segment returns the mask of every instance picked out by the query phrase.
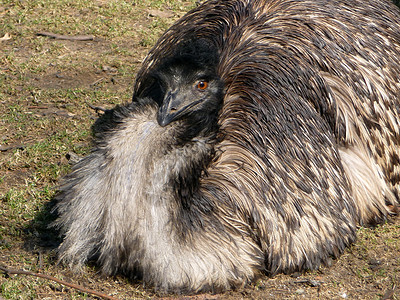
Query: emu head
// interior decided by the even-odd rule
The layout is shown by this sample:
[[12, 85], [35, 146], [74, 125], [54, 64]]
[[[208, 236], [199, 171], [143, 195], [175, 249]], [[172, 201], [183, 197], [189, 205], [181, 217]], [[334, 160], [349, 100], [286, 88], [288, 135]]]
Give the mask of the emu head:
[[166, 69], [159, 73], [159, 77], [163, 95], [157, 117], [158, 124], [163, 127], [180, 118], [195, 117], [205, 117], [211, 113], [215, 113], [219, 107], [221, 100], [222, 91], [220, 81], [208, 66], [195, 65], [183, 62], [183, 63], [168, 65]]
[[217, 73], [218, 56], [218, 52], [215, 46], [204, 40], [198, 39], [179, 46], [177, 51], [170, 57], [163, 60], [158, 67], [150, 74], [153, 82], [150, 93], [153, 99], [158, 103], [159, 107], [157, 119], [159, 125], [164, 127], [177, 120], [183, 120], [193, 126], [197, 126], [199, 130], [204, 129], [210, 129], [216, 124], [218, 112], [221, 108], [223, 96], [223, 84]]

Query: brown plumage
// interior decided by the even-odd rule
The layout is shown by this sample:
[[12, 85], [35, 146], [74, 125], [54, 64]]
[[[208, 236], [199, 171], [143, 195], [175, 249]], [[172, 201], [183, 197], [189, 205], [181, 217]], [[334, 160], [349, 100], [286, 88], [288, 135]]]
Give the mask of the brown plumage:
[[77, 269], [90, 258], [96, 258], [104, 274], [122, 272], [131, 276], [142, 275], [144, 281], [164, 291], [191, 292], [227, 289], [245, 284], [261, 272], [271, 274], [317, 268], [339, 254], [354, 241], [356, 226], [379, 222], [386, 219], [398, 204], [400, 193], [400, 14], [398, 8], [384, 0], [215, 0], [206, 2], [187, 14], [165, 33], [151, 51], [138, 74], [132, 103], [115, 109], [110, 118], [109, 129], [102, 132], [95, 150], [80, 162], [66, 179], [57, 198], [58, 225], [66, 236], [59, 250], [61, 259]]

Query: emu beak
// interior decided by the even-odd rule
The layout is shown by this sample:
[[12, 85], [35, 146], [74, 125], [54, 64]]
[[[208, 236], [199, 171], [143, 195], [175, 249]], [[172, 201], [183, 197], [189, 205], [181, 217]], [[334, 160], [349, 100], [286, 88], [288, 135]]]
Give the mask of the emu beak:
[[186, 108], [186, 106], [182, 107], [182, 102], [179, 96], [177, 96], [178, 92], [168, 92], [164, 99], [164, 100], [161, 106], [158, 111], [157, 117], [157, 121], [160, 126], [163, 127], [167, 126], [169, 124], [177, 119]]

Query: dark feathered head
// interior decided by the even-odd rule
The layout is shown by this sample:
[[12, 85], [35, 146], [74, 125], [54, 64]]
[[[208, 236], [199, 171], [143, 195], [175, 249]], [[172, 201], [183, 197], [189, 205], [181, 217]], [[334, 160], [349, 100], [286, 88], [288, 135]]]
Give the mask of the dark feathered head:
[[163, 127], [177, 120], [186, 120], [199, 129], [210, 128], [216, 124], [216, 118], [222, 103], [223, 95], [223, 84], [217, 73], [218, 59], [219, 58], [217, 48], [205, 39], [195, 39], [183, 43], [177, 47], [177, 49], [171, 56], [166, 58], [149, 73], [148, 80], [150, 84], [146, 84], [147, 88], [139, 93], [139, 97], [149, 96], [159, 105], [159, 109], [157, 117], [158, 124]]

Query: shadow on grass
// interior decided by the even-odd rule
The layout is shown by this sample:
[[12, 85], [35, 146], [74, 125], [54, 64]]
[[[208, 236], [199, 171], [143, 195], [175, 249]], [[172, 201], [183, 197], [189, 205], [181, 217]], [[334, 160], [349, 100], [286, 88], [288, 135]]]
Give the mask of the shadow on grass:
[[56, 250], [62, 241], [59, 231], [50, 225], [55, 221], [57, 216], [55, 213], [51, 213], [56, 203], [57, 202], [53, 199], [50, 201], [45, 203], [40, 210], [33, 219], [24, 230], [25, 235], [24, 242], [24, 248], [29, 251], [38, 251], [42, 253], [49, 253], [53, 252], [55, 254]]
[[[56, 250], [61, 243], [63, 239], [58, 229], [52, 226], [52, 223], [57, 219], [58, 215], [57, 210], [54, 209], [57, 204], [56, 198], [57, 194], [54, 194], [50, 201], [47, 201], [36, 214], [32, 221], [24, 228], [24, 247], [27, 251], [56, 252]], [[109, 110], [105, 110], [100, 113], [98, 111], [98, 117], [91, 128], [92, 136], [100, 138], [106, 131], [110, 130], [116, 125], [114, 113], [114, 109]], [[77, 163], [82, 157], [74, 153], [67, 153], [66, 158], [72, 166]], [[95, 147], [95, 142], [92, 142], [92, 147]]]
[[[58, 217], [57, 209], [55, 209], [58, 202], [56, 193], [49, 198], [51, 199], [44, 202], [31, 221], [20, 229], [22, 230], [23, 248], [27, 251], [33, 253], [38, 253], [47, 255], [50, 263], [57, 263], [57, 250], [63, 240], [63, 236], [60, 230], [56, 227], [52, 225]], [[93, 139], [91, 145], [93, 147], [97, 146], [94, 140], [101, 139], [104, 133], [112, 129], [117, 125], [115, 113], [115, 107], [114, 109], [106, 110], [101, 109], [98, 113], [98, 117], [91, 127], [92, 135]], [[83, 157], [75, 153], [70, 152], [66, 154], [66, 158], [72, 166], [79, 162]], [[89, 265], [93, 267], [96, 263], [97, 257], [90, 257]]]

